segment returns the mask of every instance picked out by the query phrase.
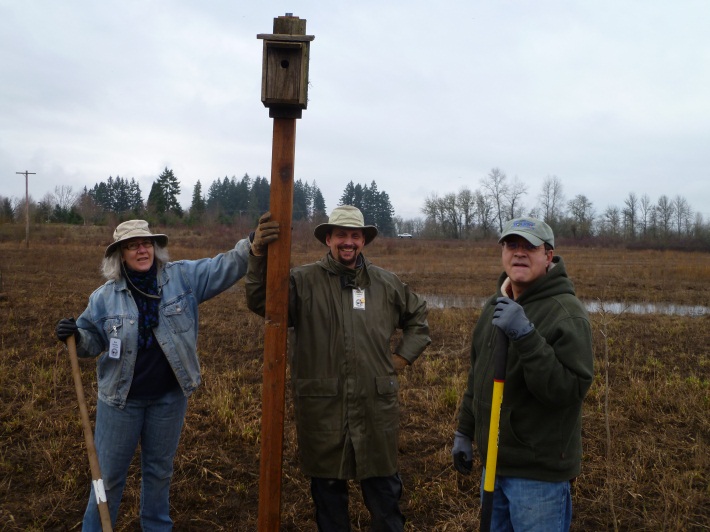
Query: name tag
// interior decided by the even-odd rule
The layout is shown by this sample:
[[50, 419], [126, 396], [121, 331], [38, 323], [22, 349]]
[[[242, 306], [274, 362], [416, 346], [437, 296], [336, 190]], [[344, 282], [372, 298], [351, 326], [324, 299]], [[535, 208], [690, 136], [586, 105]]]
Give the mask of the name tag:
[[109, 358], [114, 359], [119, 359], [121, 351], [121, 339], [114, 337], [110, 339], [109, 350], [108, 354]]
[[365, 293], [364, 289], [356, 288], [353, 291], [353, 309], [358, 310], [365, 310]]

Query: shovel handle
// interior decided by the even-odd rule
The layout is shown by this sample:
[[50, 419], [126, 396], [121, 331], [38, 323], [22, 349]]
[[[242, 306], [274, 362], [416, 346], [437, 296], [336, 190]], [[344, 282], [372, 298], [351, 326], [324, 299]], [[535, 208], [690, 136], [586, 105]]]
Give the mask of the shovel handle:
[[480, 532], [486, 532], [490, 531], [493, 506], [493, 500], [498, 452], [499, 423], [506, 373], [508, 338], [501, 328], [496, 327], [496, 340], [494, 354], [494, 378], [489, 431], [482, 501], [480, 528]]
[[69, 353], [74, 381], [88, 455], [92, 478], [92, 483], [98, 506], [102, 529], [105, 532], [112, 532], [112, 526], [98, 460], [93, 437], [92, 430], [82, 384], [81, 375], [76, 348], [76, 343], [73, 335], [68, 338], [66, 343]]

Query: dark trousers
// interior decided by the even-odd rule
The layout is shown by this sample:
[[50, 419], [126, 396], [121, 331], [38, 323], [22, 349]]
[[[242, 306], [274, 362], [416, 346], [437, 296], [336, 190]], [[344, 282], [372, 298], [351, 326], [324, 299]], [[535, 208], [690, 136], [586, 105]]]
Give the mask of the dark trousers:
[[[402, 493], [402, 484], [399, 474], [386, 477], [374, 477], [361, 480], [360, 484], [364, 501], [371, 517], [371, 525], [370, 530], [376, 532], [403, 532], [405, 519], [399, 508], [399, 503]], [[316, 520], [319, 532], [346, 532], [351, 530], [348, 508], [348, 481], [339, 479], [311, 478], [311, 491], [316, 511]]]

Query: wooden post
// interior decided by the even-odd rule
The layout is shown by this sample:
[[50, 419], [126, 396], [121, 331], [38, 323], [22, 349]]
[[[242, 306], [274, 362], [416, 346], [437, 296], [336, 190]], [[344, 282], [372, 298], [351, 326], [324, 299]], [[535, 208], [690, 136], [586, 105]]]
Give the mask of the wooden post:
[[278, 118], [274, 120], [270, 205], [273, 219], [280, 222], [280, 237], [268, 247], [267, 285], [265, 317], [264, 361], [263, 374], [260, 478], [258, 531], [275, 531], [279, 529], [282, 456], [284, 419], [287, 338], [288, 326], [288, 299], [291, 241], [291, 223], [293, 199], [293, 187], [295, 144], [295, 119]]
[[291, 246], [291, 227], [293, 200], [296, 123], [307, 103], [308, 44], [314, 37], [305, 35], [305, 20], [289, 15], [274, 19], [274, 34], [256, 36], [264, 41], [262, 88], [262, 102], [269, 108], [273, 123], [272, 161], [270, 192], [270, 210], [273, 220], [280, 223], [280, 237], [268, 246], [267, 267], [262, 402], [261, 447], [258, 522], [259, 532], [277, 532], [280, 526], [282, 469], [288, 322], [288, 300]]

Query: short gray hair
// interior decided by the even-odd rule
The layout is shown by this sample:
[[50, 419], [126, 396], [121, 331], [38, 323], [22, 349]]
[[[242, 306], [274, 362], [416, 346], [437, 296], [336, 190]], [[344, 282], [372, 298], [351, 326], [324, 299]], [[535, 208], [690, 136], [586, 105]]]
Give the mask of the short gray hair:
[[[121, 262], [122, 264], [121, 249], [118, 245], [110, 254], [109, 256], [104, 258], [101, 265], [101, 270], [102, 274], [106, 280], [111, 280], [116, 281], [120, 279], [122, 275]], [[169, 261], [169, 254], [167, 248], [159, 245], [154, 239], [154, 258], [157, 262], [158, 267], [160, 267]]]

